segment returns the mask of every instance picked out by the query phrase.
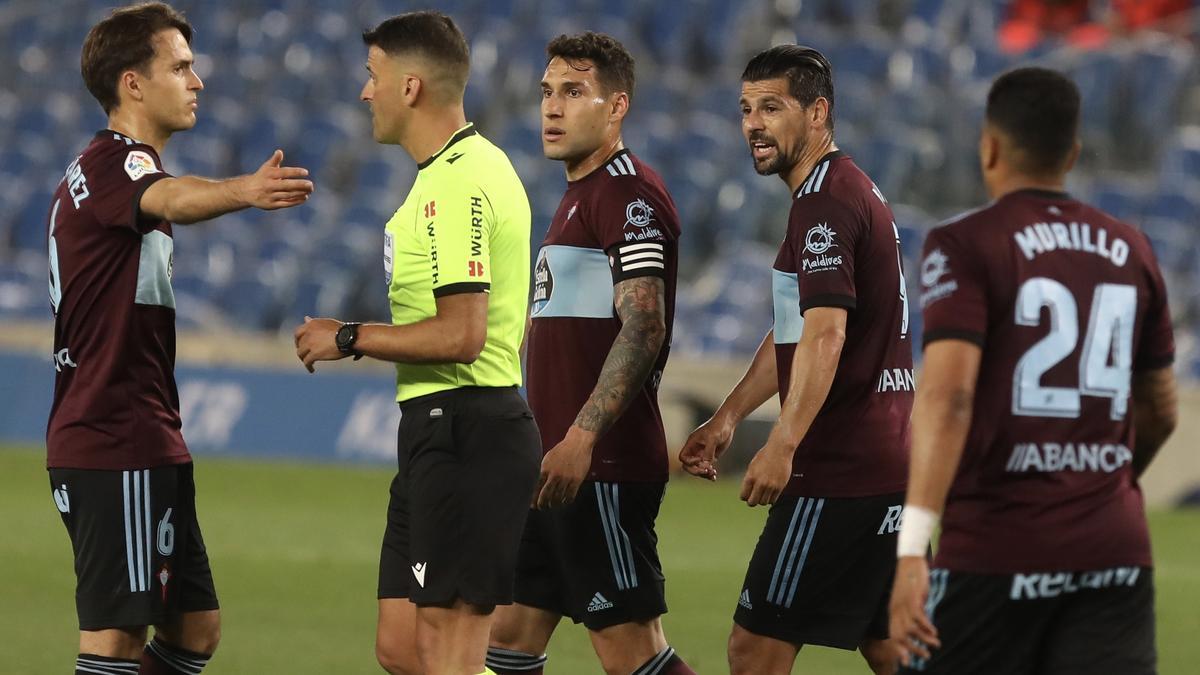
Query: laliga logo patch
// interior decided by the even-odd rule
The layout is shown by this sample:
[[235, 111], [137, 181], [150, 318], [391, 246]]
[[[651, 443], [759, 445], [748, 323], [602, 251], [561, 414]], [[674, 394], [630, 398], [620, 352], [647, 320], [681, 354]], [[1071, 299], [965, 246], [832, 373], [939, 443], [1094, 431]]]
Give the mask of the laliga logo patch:
[[949, 272], [948, 261], [948, 257], [939, 249], [935, 249], [923, 260], [921, 268], [921, 282], [926, 287], [933, 287], [943, 276]]
[[829, 249], [837, 247], [833, 240], [836, 233], [830, 228], [826, 224], [822, 223], [815, 226], [807, 232], [805, 240], [806, 242], [805, 251], [817, 255], [827, 252]]
[[138, 150], [134, 150], [129, 152], [124, 163], [124, 169], [131, 180], [136, 181], [146, 175], [150, 174], [157, 173], [158, 169], [153, 159], [148, 153]]
[[638, 198], [628, 204], [626, 208], [627, 221], [624, 227], [626, 228], [630, 227], [643, 228], [648, 226], [653, 221], [653, 209], [642, 198]]

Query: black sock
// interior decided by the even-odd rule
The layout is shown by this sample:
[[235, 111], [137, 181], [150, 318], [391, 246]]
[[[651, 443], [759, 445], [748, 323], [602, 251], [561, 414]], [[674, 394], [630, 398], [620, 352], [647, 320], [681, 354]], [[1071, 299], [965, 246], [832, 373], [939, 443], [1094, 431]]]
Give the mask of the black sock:
[[547, 659], [546, 655], [537, 656], [523, 652], [495, 647], [489, 647], [486, 659], [486, 666], [499, 675], [542, 675]]
[[156, 637], [147, 644], [143, 653], [141, 664], [142, 668], [140, 675], [200, 675], [211, 656], [194, 652], [168, 644]]
[[632, 675], [697, 675], [689, 666], [688, 667], [676, 653], [674, 649], [668, 646], [636, 670]]
[[75, 675], [139, 675], [139, 661], [80, 653], [77, 657], [75, 669]]

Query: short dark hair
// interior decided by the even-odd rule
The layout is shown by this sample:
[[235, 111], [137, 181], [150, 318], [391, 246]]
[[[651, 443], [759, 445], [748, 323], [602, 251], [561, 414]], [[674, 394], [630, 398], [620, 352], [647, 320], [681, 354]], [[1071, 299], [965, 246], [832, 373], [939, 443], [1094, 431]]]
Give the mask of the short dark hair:
[[106, 18], [92, 27], [84, 41], [81, 54], [81, 73], [86, 87], [107, 113], [119, 105], [118, 81], [122, 73], [132, 69], [145, 73], [146, 68], [155, 56], [153, 37], [162, 30], [178, 29], [190, 46], [193, 29], [180, 12], [163, 2], [149, 2], [116, 9]]
[[1022, 156], [1018, 161], [1017, 168], [1034, 173], [1044, 173], [1062, 170], [1074, 147], [1078, 131], [1080, 112], [1080, 96], [1078, 88], [1069, 78], [1054, 70], [1038, 67], [1024, 67], [1007, 72], [995, 80], [988, 94], [986, 112], [986, 120], [1010, 138]]
[[555, 57], [571, 60], [588, 59], [594, 64], [598, 81], [607, 93], [624, 92], [632, 99], [635, 82], [635, 62], [631, 54], [617, 39], [605, 34], [588, 31], [580, 34], [570, 36], [563, 34], [550, 41], [546, 48], [547, 63]]
[[453, 88], [450, 93], [460, 97], [465, 90], [470, 68], [469, 48], [465, 36], [450, 17], [440, 12], [427, 10], [405, 13], [387, 19], [374, 28], [362, 32], [362, 40], [368, 47], [377, 46], [389, 55], [417, 54], [435, 63], [441, 70], [440, 74]]
[[834, 92], [832, 66], [826, 57], [814, 48], [794, 44], [786, 44], [772, 47], [759, 53], [750, 60], [742, 74], [742, 82], [751, 82], [786, 77], [789, 83], [789, 93], [804, 107], [810, 106], [819, 98], [826, 98], [829, 107], [827, 127], [832, 130], [834, 123]]

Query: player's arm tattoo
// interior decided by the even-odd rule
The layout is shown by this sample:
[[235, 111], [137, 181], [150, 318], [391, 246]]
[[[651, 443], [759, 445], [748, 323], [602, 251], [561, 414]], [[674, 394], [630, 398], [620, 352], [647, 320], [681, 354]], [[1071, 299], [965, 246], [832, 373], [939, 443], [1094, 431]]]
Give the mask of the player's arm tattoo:
[[614, 307], [623, 324], [607, 356], [593, 392], [577, 416], [575, 425], [585, 430], [603, 434], [628, 406], [649, 376], [660, 353], [666, 334], [665, 316], [666, 312], [665, 283], [661, 278], [646, 276], [620, 281], [614, 287]]

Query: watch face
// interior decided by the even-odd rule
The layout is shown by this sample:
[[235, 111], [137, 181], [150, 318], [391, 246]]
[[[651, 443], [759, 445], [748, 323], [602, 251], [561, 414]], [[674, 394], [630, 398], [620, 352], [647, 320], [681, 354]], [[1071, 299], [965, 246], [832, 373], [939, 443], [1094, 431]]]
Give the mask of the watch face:
[[335, 343], [339, 349], [348, 349], [351, 345], [352, 337], [354, 333], [354, 327], [348, 324], [340, 327], [335, 336]]

